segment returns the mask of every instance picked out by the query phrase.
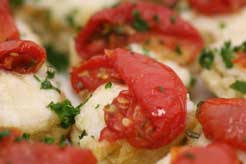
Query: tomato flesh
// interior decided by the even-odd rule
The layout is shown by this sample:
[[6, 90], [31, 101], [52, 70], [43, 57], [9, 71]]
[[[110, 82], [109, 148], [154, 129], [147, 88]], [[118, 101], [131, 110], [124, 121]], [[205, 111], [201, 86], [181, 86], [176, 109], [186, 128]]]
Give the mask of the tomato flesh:
[[[122, 49], [117, 49], [115, 50], [107, 51], [106, 55], [94, 57], [85, 62], [79, 67], [74, 69], [71, 74], [71, 80], [75, 90], [78, 92], [87, 89], [95, 89], [101, 84], [110, 81], [114, 81], [128, 85], [128, 90], [122, 91], [118, 97], [116, 97], [112, 104], [105, 108], [105, 119], [107, 126], [101, 133], [100, 140], [106, 140], [110, 141], [121, 138], [127, 140], [132, 146], [143, 148], [158, 148], [168, 144], [180, 135], [181, 135], [185, 127], [186, 105], [186, 89], [179, 78], [170, 68], [159, 63], [148, 57]], [[91, 70], [99, 72], [100, 70], [106, 68], [110, 71], [104, 72], [106, 79], [102, 79], [98, 74], [94, 75], [90, 74]], [[92, 80], [89, 84], [85, 82], [85, 78]], [[77, 88], [79, 83], [80, 88]]]
[[237, 156], [235, 150], [229, 146], [225, 144], [217, 143], [213, 143], [205, 147], [198, 147], [186, 148], [182, 148], [183, 150], [177, 154], [171, 164], [217, 164], [219, 159], [220, 164], [221, 163], [226, 164], [238, 164], [242, 163], [237, 159]]
[[42, 48], [33, 42], [29, 41], [13, 40], [12, 41], [8, 41], [1, 43], [0, 44], [0, 68], [24, 74], [28, 73], [37, 72], [42, 65], [46, 60], [46, 54], [45, 49]]
[[44, 62], [45, 62], [46, 58], [46, 54], [45, 50], [38, 45], [30, 41], [26, 41], [20, 40], [20, 37], [16, 26], [12, 17], [10, 13], [8, 1], [6, 0], [1, 0], [0, 3], [0, 20], [1, 24], [0, 31], [0, 69], [3, 69], [23, 74], [37, 72]]
[[16, 39], [20, 38], [19, 37], [19, 33], [15, 25], [13, 18], [11, 17], [9, 7], [8, 0], [1, 0], [0, 3], [0, 20], [1, 24], [0, 29], [0, 43], [4, 41]]
[[242, 99], [238, 98], [230, 99], [216, 98], [218, 99], [211, 99], [206, 101], [199, 107], [198, 118], [203, 128], [204, 133], [206, 137], [212, 140], [229, 143], [228, 144], [242, 150], [246, 150], [246, 144], [245, 140], [246, 132], [246, 99]]
[[246, 4], [246, 0], [204, 0], [189, 0], [189, 2], [193, 9], [197, 10], [197, 11], [207, 15], [211, 15], [226, 14], [234, 12], [239, 10], [245, 6]]
[[77, 148], [73, 148], [69, 146], [62, 148], [56, 145], [49, 145], [41, 143], [29, 143], [25, 141], [21, 141], [17, 142], [16, 143], [15, 138], [20, 136], [21, 132], [19, 131], [15, 131], [11, 130], [11, 135], [4, 138], [0, 140], [0, 164], [10, 163], [13, 164], [61, 164], [59, 163], [66, 164], [96, 164], [97, 162], [95, 158], [91, 152], [89, 150]]
[[[107, 9], [99, 12], [93, 16], [85, 27], [80, 32], [76, 38], [76, 47], [77, 51], [82, 58], [83, 59], [88, 59], [93, 56], [103, 54], [104, 49], [112, 49], [126, 46], [132, 43], [140, 43], [142, 44], [148, 41], [150, 37], [158, 38], [163, 44], [160, 46], [165, 46], [174, 52], [177, 47], [186, 49], [189, 55], [183, 63], [188, 63], [193, 61], [199, 53], [203, 46], [203, 41], [197, 30], [193, 28], [190, 24], [181, 19], [178, 15], [169, 9], [158, 5], [141, 2], [136, 3], [125, 3], [115, 8]], [[138, 26], [138, 30], [134, 29]]]

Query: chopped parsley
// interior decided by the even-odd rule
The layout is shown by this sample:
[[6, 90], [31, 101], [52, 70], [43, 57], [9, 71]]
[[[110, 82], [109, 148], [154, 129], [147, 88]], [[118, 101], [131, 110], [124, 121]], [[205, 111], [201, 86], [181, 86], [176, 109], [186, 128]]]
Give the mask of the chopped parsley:
[[191, 130], [187, 130], [185, 133], [187, 137], [194, 139], [199, 139], [200, 135], [200, 134], [195, 132]]
[[25, 0], [10, 0], [9, 2], [12, 7], [18, 7], [24, 4], [25, 2]]
[[197, 79], [193, 76], [191, 76], [190, 80], [190, 84], [189, 85], [191, 88], [195, 86], [197, 81]]
[[200, 64], [203, 68], [210, 69], [214, 61], [214, 54], [212, 50], [207, 49], [203, 49], [200, 56], [199, 61]]
[[55, 73], [56, 73], [54, 69], [52, 67], [48, 67], [48, 69], [46, 73], [48, 79], [53, 79], [55, 77]]
[[83, 139], [84, 137], [88, 135], [86, 131], [87, 130], [83, 130], [80, 136], [79, 135], [79, 139]]
[[233, 63], [232, 61], [234, 57], [234, 50], [231, 45], [231, 43], [232, 42], [228, 41], [226, 42], [225, 42], [223, 47], [221, 49], [220, 53], [224, 63], [226, 67], [227, 68], [231, 68], [233, 67]]
[[178, 55], [182, 55], [182, 50], [180, 46], [181, 45], [176, 45], [175, 51]]
[[26, 133], [23, 133], [22, 138], [26, 140], [29, 140], [30, 138], [30, 134]]
[[173, 16], [169, 16], [171, 17], [169, 18], [171, 23], [174, 24], [176, 23], [176, 16], [175, 15], [171, 15]]
[[220, 49], [203, 49], [200, 56], [199, 61], [200, 64], [203, 68], [210, 69], [212, 64], [213, 64], [214, 56], [214, 52], [219, 52], [224, 64], [227, 69], [229, 69], [233, 67], [233, 60], [236, 56], [236, 53], [241, 52], [245, 53], [246, 51], [246, 41], [241, 44], [241, 45], [233, 47], [230, 41], [226, 41]]
[[98, 103], [95, 108], [96, 109], [98, 109], [100, 106]]
[[112, 86], [112, 82], [108, 82], [105, 86], [105, 89], [110, 89]]
[[219, 23], [219, 27], [220, 29], [224, 29], [226, 27], [226, 23], [222, 21], [220, 22]]
[[142, 32], [146, 32], [149, 28], [149, 27], [148, 23], [144, 20], [142, 18], [138, 10], [134, 10], [132, 13], [133, 17], [133, 26], [137, 31]]
[[195, 158], [194, 154], [190, 153], [191, 152], [186, 152], [184, 155], [185, 158], [192, 160], [196, 159]]
[[71, 125], [75, 123], [75, 116], [79, 114], [80, 112], [80, 107], [85, 103], [78, 105], [80, 106], [75, 107], [72, 105], [70, 101], [66, 99], [62, 102], [58, 102], [58, 103], [51, 102], [48, 106], [51, 110], [57, 114], [60, 120], [60, 126], [65, 129], [69, 128]]
[[233, 84], [232, 83], [230, 87], [235, 90], [242, 93], [242, 94], [246, 94], [246, 81], [242, 81], [236, 80]]
[[53, 86], [51, 82], [47, 79], [46, 79], [42, 82], [41, 83], [41, 89], [52, 89], [58, 92], [59, 93], [61, 93], [61, 91], [57, 88]]
[[53, 90], [58, 91], [56, 92], [61, 93], [60, 89], [54, 86], [49, 79], [55, 78], [54, 77], [54, 72], [50, 72], [48, 69], [47, 74], [47, 75], [45, 79], [43, 80], [42, 80], [36, 75], [34, 75], [34, 77], [37, 81], [41, 83], [41, 89], [44, 89], [51, 90], [49, 89]]
[[24, 140], [26, 140], [26, 141], [30, 139], [30, 134], [26, 133], [23, 133], [22, 136], [18, 137], [15, 138], [16, 143], [17, 142], [20, 142]]
[[69, 26], [73, 28], [79, 28], [77, 24], [76, 25], [76, 21], [75, 18], [78, 13], [78, 10], [75, 9], [73, 10], [69, 13], [68, 13], [66, 17], [66, 21]]
[[244, 41], [241, 45], [237, 46], [234, 47], [234, 51], [237, 52], [244, 52], [245, 54], [246, 50], [246, 41]]
[[55, 141], [56, 140], [52, 137], [44, 137], [43, 142], [47, 144], [53, 144]]
[[159, 23], [160, 22], [159, 17], [158, 15], [154, 15], [153, 17], [153, 21], [157, 23]]
[[159, 86], [159, 91], [163, 93], [164, 92], [164, 88], [161, 86]]
[[65, 148], [66, 142], [66, 137], [63, 135], [62, 134], [59, 144], [59, 146], [63, 148], [64, 146]]
[[47, 54], [47, 59], [50, 64], [56, 68], [56, 70], [61, 71], [59, 72], [66, 71], [68, 69], [69, 63], [68, 56], [63, 53], [58, 51], [51, 45], [47, 45], [45, 46]]
[[144, 47], [142, 47], [142, 50], [143, 54], [149, 56], [150, 51], [148, 49]]
[[10, 135], [10, 131], [8, 130], [4, 130], [0, 131], [0, 140]]

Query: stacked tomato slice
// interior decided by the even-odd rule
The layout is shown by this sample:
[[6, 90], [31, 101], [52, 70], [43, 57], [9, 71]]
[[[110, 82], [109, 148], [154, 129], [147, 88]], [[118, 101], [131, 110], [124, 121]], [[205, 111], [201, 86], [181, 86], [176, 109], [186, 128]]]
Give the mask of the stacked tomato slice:
[[3, 69], [12, 71], [24, 74], [27, 73], [37, 72], [44, 62], [45, 62], [46, 58], [46, 54], [44, 49], [35, 43], [30, 41], [25, 41], [20, 39], [19, 33], [13, 19], [10, 14], [8, 2], [7, 0], [1, 0], [0, 3], [0, 20], [1, 24], [0, 31], [0, 68]]

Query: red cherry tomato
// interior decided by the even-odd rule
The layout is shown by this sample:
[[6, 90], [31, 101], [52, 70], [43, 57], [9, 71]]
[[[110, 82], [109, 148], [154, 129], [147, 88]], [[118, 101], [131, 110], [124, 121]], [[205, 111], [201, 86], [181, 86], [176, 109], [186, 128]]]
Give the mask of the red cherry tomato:
[[238, 164], [242, 163], [237, 159], [236, 151], [229, 146], [225, 144], [218, 143], [214, 143], [204, 147], [200, 147], [184, 148], [180, 148], [184, 150], [180, 150], [182, 151], [178, 153], [172, 162], [172, 164], [217, 164], [218, 162], [222, 164]]
[[15, 142], [15, 138], [20, 136], [20, 131], [14, 131], [12, 130], [10, 135], [0, 140], [0, 164], [10, 163], [13, 164], [95, 164], [97, 163], [96, 159], [91, 152], [91, 151], [84, 149], [77, 148], [73, 148], [69, 146], [62, 148], [56, 145], [48, 145], [40, 143], [29, 143], [25, 141]]
[[226, 99], [218, 98], [216, 99], [211, 99], [206, 101], [199, 107], [198, 118], [203, 128], [206, 137], [212, 140], [223, 142], [225, 142], [239, 149], [246, 150], [246, 144], [245, 140], [246, 132], [246, 99], [241, 98], [235, 99]]
[[186, 97], [187, 91], [178, 76], [169, 68], [145, 56], [121, 49], [115, 49], [117, 50], [107, 51], [106, 55], [93, 57], [84, 63], [79, 67], [74, 69], [71, 74], [71, 79], [74, 89], [78, 92], [85, 89], [92, 90], [96, 89], [101, 84], [110, 81], [115, 81], [126, 84], [128, 86], [128, 90], [121, 92], [117, 98], [109, 106], [105, 107], [105, 119], [107, 126], [101, 133], [100, 140], [105, 140], [112, 141], [118, 139], [126, 139], [132, 146], [143, 148], [159, 148], [169, 143], [183, 133], [185, 127], [186, 109]]
[[4, 41], [9, 40], [17, 39], [19, 38], [19, 34], [14, 22], [13, 18], [11, 17], [8, 2], [8, 0], [1, 0], [0, 3], [0, 43]]
[[204, 14], [211, 15], [222, 14], [231, 13], [236, 11], [240, 9], [246, 5], [246, 0], [189, 0], [189, 2], [192, 7], [193, 8], [199, 12], [203, 13]]
[[203, 41], [197, 30], [193, 28], [190, 24], [183, 20], [175, 13], [169, 9], [158, 5], [141, 2], [135, 3], [126, 3], [114, 8], [106, 9], [97, 13], [90, 19], [88, 23], [81, 31], [76, 38], [76, 48], [80, 56], [84, 59], [88, 59], [94, 55], [103, 54], [104, 49], [112, 49], [120, 47], [125, 47], [132, 43], [146, 43], [154, 39], [158, 43], [158, 47], [165, 47], [174, 52], [182, 50], [188, 55], [175, 55], [186, 59], [179, 61], [183, 64], [193, 61], [199, 53], [203, 45]]
[[233, 61], [233, 63], [237, 64], [238, 65], [242, 68], [246, 69], [246, 53], [239, 52], [237, 56]]
[[163, 5], [169, 7], [174, 7], [178, 0], [138, 0], [141, 1], [152, 2]]
[[13, 19], [10, 13], [9, 9], [9, 5], [7, 0], [1, 0], [0, 3], [0, 69], [3, 69], [23, 74], [37, 72], [44, 62], [45, 62], [46, 58], [46, 54], [45, 50], [36, 44], [30, 41], [24, 41], [20, 40], [18, 31]]
[[24, 74], [27, 73], [37, 72], [42, 65], [45, 61], [46, 59], [46, 55], [45, 50], [36, 44], [30, 41], [13, 40], [11, 41], [7, 41], [0, 43], [0, 68], [2, 69], [9, 70]]

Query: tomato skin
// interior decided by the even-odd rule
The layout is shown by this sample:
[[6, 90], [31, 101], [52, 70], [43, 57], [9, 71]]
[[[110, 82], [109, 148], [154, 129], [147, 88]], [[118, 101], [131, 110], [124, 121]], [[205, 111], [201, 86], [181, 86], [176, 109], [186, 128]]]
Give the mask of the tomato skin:
[[206, 101], [199, 107], [198, 118], [203, 128], [204, 133], [207, 138], [216, 141], [224, 142], [238, 149], [246, 150], [245, 135], [246, 137], [246, 99], [241, 98], [227, 99], [219, 98], [214, 99], [210, 99]]
[[237, 56], [233, 61], [233, 63], [238, 65], [239, 66], [244, 69], [246, 69], [246, 53], [240, 52], [239, 52]]
[[[167, 7], [174, 7], [178, 0], [145, 0], [143, 1], [150, 2], [151, 2], [163, 5]], [[144, 0], [139, 0], [140, 2]]]
[[244, 0], [205, 0], [207, 1], [201, 0], [189, 0], [190, 5], [197, 11], [204, 14], [209, 15], [225, 14], [234, 12], [241, 9], [242, 7], [246, 5], [246, 1]]
[[10, 13], [9, 7], [8, 0], [1, 0], [0, 3], [0, 21], [1, 25], [0, 30], [0, 69], [4, 69], [9, 71], [13, 71], [22, 74], [33, 73], [37, 72], [42, 65], [46, 60], [46, 54], [45, 49], [41, 47], [33, 42], [29, 41], [20, 40], [19, 32], [18, 31], [13, 18], [12, 17]]
[[[163, 65], [148, 57], [122, 49], [117, 49], [115, 50], [107, 51], [105, 56], [96, 56], [85, 62], [73, 72], [71, 74], [71, 79], [73, 86], [77, 86], [78, 82], [82, 83], [83, 88], [74, 88], [78, 92], [84, 89], [96, 89], [101, 84], [110, 81], [115, 81], [123, 83], [128, 86], [128, 90], [121, 92], [119, 96], [115, 99], [111, 105], [111, 107], [116, 109], [115, 112], [109, 111], [105, 107], [105, 119], [107, 126], [101, 133], [100, 140], [104, 140], [113, 141], [119, 139], [126, 139], [132, 146], [140, 148], [150, 148], [148, 149], [159, 148], [168, 144], [181, 135], [185, 128], [186, 104], [186, 89], [178, 77], [170, 68]], [[93, 81], [97, 81], [100, 80], [98, 76], [92, 76], [91, 74], [85, 73], [94, 69], [98, 71], [103, 68], [111, 69], [110, 74], [111, 72], [114, 76], [107, 74], [107, 79], [105, 79], [96, 85]], [[92, 80], [90, 83], [85, 83], [84, 77], [90, 78]], [[130, 123], [127, 125], [123, 124], [124, 120]]]
[[226, 164], [238, 164], [242, 163], [237, 159], [237, 156], [235, 150], [229, 146], [225, 144], [219, 143], [213, 143], [205, 147], [201, 147], [183, 148], [177, 148], [180, 149], [184, 149], [179, 152], [178, 153], [172, 162], [172, 164], [217, 164], [219, 159], [220, 164], [221, 163]]
[[7, 41], [0, 43], [0, 68], [7, 70], [13, 71], [18, 73], [25, 74], [30, 73], [37, 72], [42, 65], [46, 60], [46, 53], [44, 48], [42, 48], [33, 42], [29, 41], [13, 40], [11, 41]]
[[[162, 39], [166, 37], [170, 37], [176, 40], [177, 44], [184, 44], [181, 42], [188, 42], [189, 48], [192, 49], [190, 53], [190, 56], [187, 62], [190, 62], [194, 60], [202, 48], [203, 46], [203, 41], [197, 30], [193, 28], [190, 24], [181, 19], [178, 15], [167, 8], [157, 5], [148, 3], [140, 2], [135, 3], [125, 3], [115, 8], [107, 9], [99, 12], [93, 16], [85, 27], [83, 28], [75, 39], [77, 51], [82, 58], [83, 59], [88, 59], [94, 55], [103, 54], [104, 49], [112, 49], [126, 46], [131, 43], [140, 43], [148, 40], [150, 36], [154, 36]], [[117, 25], [126, 25], [133, 26], [134, 22], [133, 13], [134, 11], [138, 11], [142, 18], [148, 25], [148, 30], [144, 32], [138, 31], [133, 34], [126, 34], [122, 36], [118, 36], [107, 39], [103, 37], [95, 39], [95, 35], [102, 33], [102, 26], [106, 25], [110, 27], [113, 27]], [[175, 17], [175, 23], [171, 22], [171, 17]], [[164, 40], [165, 42], [169, 42], [169, 40]], [[167, 47], [173, 50], [173, 47]], [[158, 16], [157, 20], [153, 19]], [[192, 48], [191, 44], [196, 48]]]
[[69, 146], [62, 148], [56, 145], [49, 145], [41, 143], [29, 143], [25, 141], [16, 142], [14, 137], [19, 137], [20, 135], [20, 131], [15, 131], [11, 130], [11, 135], [0, 140], [0, 147], [1, 145], [0, 154], [0, 164], [10, 163], [13, 164], [95, 164], [98, 162], [97, 161], [93, 155], [89, 150], [77, 148], [73, 148]]
[[9, 40], [18, 39], [19, 37], [19, 33], [16, 26], [15, 25], [13, 18], [11, 17], [9, 7], [8, 0], [1, 0], [0, 3], [0, 20], [1, 24], [0, 29], [0, 43], [4, 41]]

